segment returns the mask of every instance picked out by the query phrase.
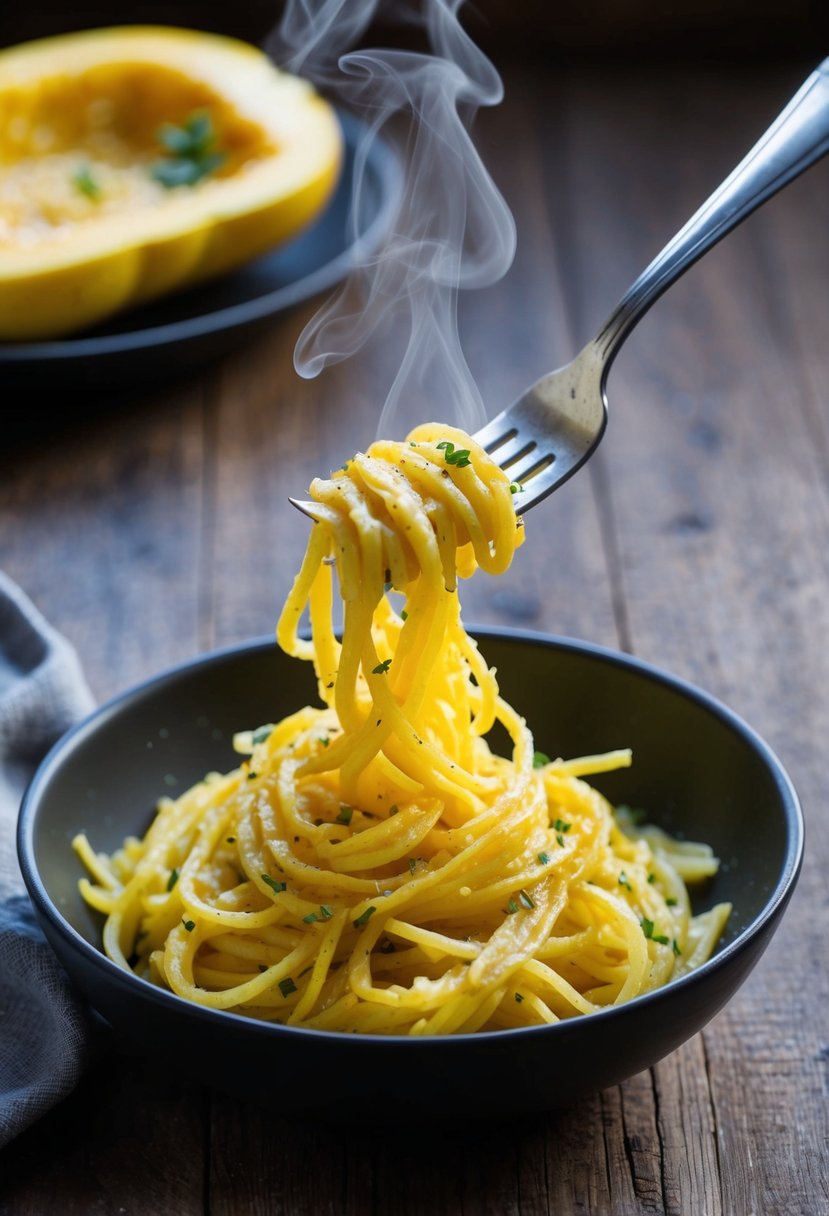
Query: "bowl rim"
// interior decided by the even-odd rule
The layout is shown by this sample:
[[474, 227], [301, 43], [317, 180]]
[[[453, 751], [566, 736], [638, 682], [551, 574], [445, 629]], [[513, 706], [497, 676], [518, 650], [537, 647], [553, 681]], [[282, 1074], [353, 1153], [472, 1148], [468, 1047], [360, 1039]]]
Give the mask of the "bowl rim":
[[145, 999], [177, 1016], [191, 1016], [217, 1029], [222, 1026], [276, 1042], [286, 1034], [318, 1039], [327, 1043], [356, 1041], [374, 1051], [424, 1043], [447, 1046], [461, 1042], [492, 1045], [530, 1034], [566, 1036], [588, 1023], [597, 1027], [677, 997], [704, 977], [712, 977], [727, 967], [783, 911], [795, 887], [803, 861], [805, 830], [803, 813], [794, 785], [776, 753], [740, 715], [694, 684], [626, 652], [574, 638], [509, 627], [467, 625], [468, 632], [483, 643], [489, 638], [535, 645], [623, 667], [694, 702], [740, 736], [760, 758], [777, 787], [786, 829], [786, 847], [778, 880], [759, 913], [724, 947], [697, 969], [622, 1004], [549, 1024], [453, 1035], [370, 1035], [265, 1022], [227, 1010], [218, 1010], [189, 1001], [119, 967], [71, 925], [49, 895], [36, 864], [34, 839], [40, 796], [63, 761], [92, 731], [130, 702], [147, 695], [168, 681], [186, 677], [201, 668], [232, 661], [241, 655], [279, 648], [271, 635], [219, 647], [174, 664], [109, 698], [57, 740], [33, 774], [22, 799], [17, 824], [17, 851], [22, 876], [36, 911], [75, 953], [80, 952], [91, 966], [127, 994]]

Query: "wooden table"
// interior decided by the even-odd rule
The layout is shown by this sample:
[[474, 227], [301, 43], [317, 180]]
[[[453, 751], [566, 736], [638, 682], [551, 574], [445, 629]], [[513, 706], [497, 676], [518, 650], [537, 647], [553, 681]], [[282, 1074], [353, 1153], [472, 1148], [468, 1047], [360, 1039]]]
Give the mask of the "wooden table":
[[[689, 274], [649, 315], [625, 347], [610, 378], [610, 429], [591, 464], [528, 519], [528, 540], [511, 573], [495, 584], [482, 577], [467, 589], [466, 620], [541, 629], [627, 649], [705, 687], [747, 718], [776, 749], [799, 787], [810, 829], [805, 869], [782, 929], [744, 989], [704, 1032], [655, 1068], [562, 1114], [530, 1122], [508, 1109], [497, 1127], [394, 1133], [395, 1111], [378, 1111], [377, 1126], [292, 1124], [288, 1099], [264, 1111], [130, 1061], [103, 1054], [72, 1097], [5, 1151], [0, 1161], [0, 1209], [3, 1213], [352, 1214], [676, 1213], [702, 1215], [828, 1213], [827, 1104], [829, 1033], [827, 768], [829, 644], [829, 163], [789, 187]], [[3, 402], [32, 416], [29, 434], [0, 456], [0, 562], [76, 645], [95, 692], [101, 698], [200, 650], [270, 632], [306, 538], [285, 498], [371, 440], [391, 370], [382, 349], [306, 383], [294, 377], [290, 353], [312, 305], [278, 319], [266, 338], [185, 384], [129, 405], [114, 398], [103, 415], [78, 413], [58, 437], [35, 402]], [[589, 337], [629, 282], [753, 141], [814, 63], [688, 69], [539, 63], [506, 69], [507, 103], [478, 120], [481, 147], [516, 216], [520, 239], [516, 266], [501, 285], [464, 299], [462, 323], [469, 359], [492, 412]]]

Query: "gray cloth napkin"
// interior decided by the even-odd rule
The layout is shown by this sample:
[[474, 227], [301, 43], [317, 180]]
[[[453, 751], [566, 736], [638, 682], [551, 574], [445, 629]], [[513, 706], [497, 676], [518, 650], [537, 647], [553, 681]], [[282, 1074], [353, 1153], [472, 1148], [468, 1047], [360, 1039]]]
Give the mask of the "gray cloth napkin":
[[88, 1050], [92, 1021], [37, 927], [17, 862], [15, 843], [16, 821], [22, 793], [39, 760], [62, 733], [94, 707], [75, 652], [65, 639], [48, 624], [21, 590], [0, 571], [0, 1147], [71, 1092], [80, 1077]]

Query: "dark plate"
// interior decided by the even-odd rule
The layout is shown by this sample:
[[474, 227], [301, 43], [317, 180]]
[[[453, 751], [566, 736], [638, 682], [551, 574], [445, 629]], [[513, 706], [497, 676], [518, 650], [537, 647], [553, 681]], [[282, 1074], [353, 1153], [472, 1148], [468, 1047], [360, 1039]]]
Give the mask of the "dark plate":
[[803, 821], [795, 793], [781, 765], [760, 738], [730, 711], [689, 685], [626, 656], [581, 643], [526, 634], [476, 630], [487, 661], [497, 667], [503, 693], [525, 713], [541, 750], [567, 756], [632, 745], [634, 766], [594, 781], [611, 799], [647, 808], [649, 817], [671, 831], [711, 843], [723, 862], [720, 872], [694, 903], [698, 911], [721, 899], [733, 901], [734, 913], [715, 957], [694, 973], [628, 1004], [550, 1026], [441, 1039], [343, 1035], [270, 1025], [196, 1006], [123, 972], [101, 954], [101, 919], [86, 907], [77, 890], [81, 870], [69, 846], [74, 833], [85, 830], [96, 849], [110, 851], [128, 834], [144, 831], [160, 793], [175, 795], [211, 769], [233, 767], [232, 734], [271, 721], [316, 698], [310, 666], [285, 657], [272, 642], [256, 642], [194, 660], [118, 697], [65, 737], [43, 762], [23, 801], [18, 838], [22, 870], [44, 931], [67, 970], [91, 1002], [135, 1049], [156, 1058], [166, 1053], [178, 1069], [198, 1074], [207, 1059], [218, 1087], [247, 1093], [241, 1078], [255, 1076], [261, 1094], [289, 1093], [292, 1113], [310, 1106], [320, 1115], [319, 1096], [330, 1087], [336, 1111], [397, 1111], [402, 1096], [409, 1115], [504, 1115], [505, 1108], [526, 1113], [569, 1104], [580, 1095], [614, 1084], [656, 1062], [704, 1026], [741, 984], [770, 940], [796, 883], [802, 855]]
[[356, 117], [341, 112], [339, 116], [345, 137], [345, 161], [338, 187], [326, 210], [314, 224], [297, 238], [229, 275], [130, 312], [117, 315], [105, 324], [63, 340], [0, 345], [0, 385], [24, 385], [29, 390], [58, 385], [61, 391], [130, 388], [186, 373], [224, 354], [262, 330], [279, 313], [326, 290], [345, 277], [353, 263], [356, 244], [363, 250], [377, 250], [388, 229], [402, 189], [402, 168], [391, 146], [373, 136], [368, 150], [357, 230], [351, 231], [352, 176], [356, 150], [367, 129]]

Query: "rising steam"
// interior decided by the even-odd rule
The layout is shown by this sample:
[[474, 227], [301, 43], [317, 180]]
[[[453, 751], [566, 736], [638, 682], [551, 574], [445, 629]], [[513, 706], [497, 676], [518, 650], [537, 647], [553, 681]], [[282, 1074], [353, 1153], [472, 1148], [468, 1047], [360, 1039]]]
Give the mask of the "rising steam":
[[[503, 94], [499, 74], [462, 28], [457, 15], [463, 0], [390, 0], [388, 14], [395, 22], [418, 27], [427, 35], [429, 53], [378, 48], [353, 50], [385, 0], [287, 0], [283, 18], [269, 48], [283, 68], [304, 74], [364, 119], [372, 138], [391, 122], [404, 125], [406, 176], [402, 199], [387, 242], [379, 253], [358, 252], [356, 269], [304, 328], [295, 350], [295, 369], [307, 379], [318, 375], [327, 365], [350, 357], [402, 310], [410, 315], [411, 329], [405, 355], [387, 397], [378, 427], [385, 434], [402, 434], [415, 422], [437, 417], [472, 431], [486, 420], [483, 403], [460, 346], [457, 323], [457, 289], [488, 286], [507, 271], [515, 251], [515, 228], [509, 209], [485, 169], [468, 133], [478, 106], [498, 104]], [[358, 230], [366, 144], [356, 154], [353, 226]]]

